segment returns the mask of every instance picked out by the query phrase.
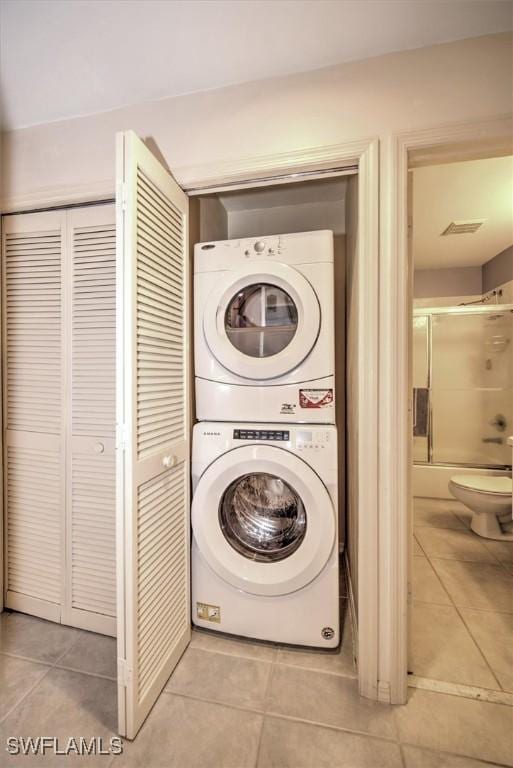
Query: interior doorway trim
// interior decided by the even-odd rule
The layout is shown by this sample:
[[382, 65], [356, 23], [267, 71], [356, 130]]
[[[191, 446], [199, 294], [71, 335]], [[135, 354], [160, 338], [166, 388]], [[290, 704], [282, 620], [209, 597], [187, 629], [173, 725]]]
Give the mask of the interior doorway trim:
[[256, 186], [260, 183], [279, 184], [281, 178], [286, 181], [295, 181], [289, 176], [298, 173], [297, 181], [306, 180], [306, 174], [311, 179], [317, 176], [321, 178], [333, 175], [341, 175], [348, 172], [356, 172], [361, 158], [376, 139], [372, 138], [340, 144], [312, 147], [291, 151], [238, 159], [178, 167], [173, 169], [173, 175], [188, 194], [210, 193], [226, 186], [232, 188], [237, 185], [241, 187]]
[[0, 202], [0, 214], [31, 212], [38, 210], [45, 210], [52, 208], [68, 207], [72, 205], [82, 205], [113, 200], [115, 188], [114, 180], [106, 180], [69, 185], [60, 185], [39, 188], [31, 192], [20, 195], [10, 195], [8, 191], [8, 180], [5, 185], [4, 196]]
[[390, 690], [381, 692], [380, 698], [395, 703], [403, 703], [407, 700], [408, 672], [409, 605], [411, 600], [410, 560], [412, 547], [411, 480], [412, 442], [412, 397], [410, 365], [410, 337], [412, 321], [413, 273], [408, 237], [408, 174], [410, 159], [416, 164], [433, 164], [476, 159], [481, 148], [482, 156], [488, 157], [513, 153], [513, 122], [511, 113], [486, 119], [446, 125], [422, 131], [393, 135], [381, 143], [381, 221], [379, 347], [380, 414], [379, 418], [380, 452], [380, 557], [379, 573], [380, 593], [379, 680], [390, 680]]
[[176, 168], [173, 172], [180, 185], [192, 194], [205, 193], [228, 186], [232, 188], [238, 184], [242, 187], [255, 186], [273, 176], [273, 184], [279, 183], [279, 177], [292, 181], [291, 174], [298, 174], [297, 180], [304, 179], [307, 173], [312, 179], [316, 174], [329, 175], [321, 172], [336, 169], [335, 175], [344, 170], [358, 174], [358, 246], [359, 268], [365, 277], [359, 283], [358, 308], [358, 334], [360, 340], [358, 358], [359, 378], [358, 401], [364, 405], [359, 412], [358, 466], [364, 469], [358, 479], [358, 651], [359, 688], [361, 695], [375, 700], [379, 698], [378, 666], [379, 608], [382, 597], [378, 578], [379, 526], [379, 474], [377, 445], [379, 392], [378, 385], [379, 227], [379, 143], [377, 137], [364, 140], [243, 159]]

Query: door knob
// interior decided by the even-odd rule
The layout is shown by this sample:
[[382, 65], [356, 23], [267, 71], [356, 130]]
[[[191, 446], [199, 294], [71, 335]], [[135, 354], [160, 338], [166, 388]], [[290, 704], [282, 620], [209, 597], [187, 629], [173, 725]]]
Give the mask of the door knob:
[[177, 457], [174, 455], [167, 455], [162, 458], [162, 463], [165, 468], [170, 468], [175, 466], [177, 462]]
[[94, 446], [94, 452], [98, 454], [102, 454], [104, 452], [105, 448], [104, 444], [101, 442], [97, 442]]

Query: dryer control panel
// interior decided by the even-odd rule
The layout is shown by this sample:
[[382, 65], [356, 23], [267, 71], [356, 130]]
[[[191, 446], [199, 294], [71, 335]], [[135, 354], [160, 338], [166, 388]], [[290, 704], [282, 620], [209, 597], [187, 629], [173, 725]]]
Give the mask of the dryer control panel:
[[313, 451], [320, 451], [326, 448], [330, 442], [330, 433], [328, 430], [318, 429], [307, 429], [296, 431], [296, 447], [298, 450]]

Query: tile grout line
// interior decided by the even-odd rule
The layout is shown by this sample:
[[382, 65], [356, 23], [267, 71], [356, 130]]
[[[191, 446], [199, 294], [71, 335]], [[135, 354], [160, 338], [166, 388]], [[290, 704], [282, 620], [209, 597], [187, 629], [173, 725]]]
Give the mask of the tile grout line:
[[87, 671], [69, 666], [65, 666], [57, 663], [53, 666], [57, 669], [71, 672], [97, 678], [106, 680], [112, 682], [117, 682], [117, 678], [102, 674], [89, 671]]
[[344, 674], [340, 672], [330, 671], [316, 667], [305, 666], [301, 665], [297, 665], [289, 662], [277, 661], [276, 663], [280, 666], [288, 667], [293, 669], [321, 674], [330, 675], [335, 677], [353, 681], [358, 679], [357, 674], [353, 675], [348, 674]]
[[47, 667], [45, 672], [26, 692], [7, 712], [1, 719], [0, 717], [0, 723], [4, 723], [19, 706], [30, 696], [39, 685], [47, 676], [54, 667], [46, 665]]
[[[432, 559], [440, 559], [438, 558], [431, 558], [422, 545], [418, 542], [432, 570], [435, 574], [439, 582], [446, 593], [452, 605], [463, 624], [467, 632], [485, 663], [493, 678], [497, 682], [498, 688], [498, 692], [503, 692], [504, 690], [483, 651], [468, 627], [461, 613], [458, 605], [456, 604], [432, 562]], [[415, 597], [411, 608], [414, 609]], [[484, 549], [486, 548], [479, 542]], [[451, 513], [453, 514], [457, 517], [456, 513]], [[445, 531], [449, 529], [441, 529]], [[469, 529], [468, 533], [472, 533]]]
[[[490, 549], [483, 543], [484, 548], [489, 552], [492, 557], [494, 557], [498, 564], [513, 578], [513, 574], [511, 572], [508, 568], [505, 562], [504, 562]], [[493, 540], [491, 541], [495, 541], [497, 540]]]
[[54, 663], [49, 662], [40, 660], [14, 653], [4, 651], [0, 651], [0, 656], [4, 656], [21, 660], [33, 663], [42, 665], [50, 668], [54, 666]]
[[[464, 530], [469, 534], [474, 541], [478, 542], [481, 547], [492, 557], [495, 563], [488, 563], [491, 564], [497, 564], [507, 572], [511, 577], [513, 574], [508, 569], [506, 564], [493, 552], [494, 551], [486, 546], [487, 538], [483, 542], [480, 537], [471, 530], [470, 523], [467, 525], [464, 519], [460, 518], [459, 515], [451, 510], [451, 512], [458, 521], [464, 526]], [[428, 525], [421, 526], [417, 525], [416, 527], [420, 527], [435, 528], [439, 530], [463, 530], [460, 528], [448, 528], [440, 526], [426, 526]], [[458, 562], [483, 562], [481, 561], [464, 561], [458, 560]], [[442, 558], [440, 557], [436, 559], [452, 559], [450, 558]]]
[[405, 741], [406, 742], [401, 742], [401, 747], [409, 747], [420, 751], [424, 751], [436, 756], [445, 755], [461, 759], [465, 759], [473, 760], [486, 766], [488, 765], [494, 768], [511, 768], [511, 766], [506, 763], [500, 763], [479, 757], [471, 756], [467, 754], [435, 749], [428, 746], [420, 745], [417, 743]]
[[469, 635], [472, 639], [490, 672], [492, 676], [497, 683], [499, 691], [505, 691], [499, 680], [478, 641], [475, 637], [467, 623], [460, 609], [456, 605], [456, 610]]
[[[465, 610], [471, 610], [485, 615], [490, 613], [499, 615], [504, 616], [513, 616], [513, 610], [509, 611], [500, 610], [496, 610], [489, 608], [480, 608], [469, 605], [458, 606]], [[459, 607], [452, 601], [451, 597], [451, 605], [454, 605], [454, 607]], [[417, 602], [421, 602], [427, 605], [426, 601], [414, 601]], [[438, 603], [429, 603], [431, 604], [442, 605], [444, 604]], [[452, 561], [455, 562], [463, 562], [461, 561]]]
[[181, 692], [167, 689], [163, 689], [160, 695], [167, 695], [184, 698], [188, 700], [197, 701], [220, 706], [238, 711], [260, 715], [264, 715], [264, 710], [253, 707], [240, 705], [218, 699], [206, 698], [196, 695]]
[[452, 598], [435, 569], [430, 557], [426, 553], [426, 557], [432, 569], [435, 573], [451, 601], [453, 607], [461, 621], [474, 645], [477, 649], [492, 677], [496, 682], [498, 686], [498, 690], [502, 691], [503, 689], [486, 656], [473, 635], [470, 631], [462, 615], [458, 606]]
[[[449, 599], [451, 606], [455, 607], [454, 601], [453, 601], [452, 597], [449, 592], [435, 568], [430, 558], [422, 545], [418, 542], [430, 567], [442, 588]], [[415, 602], [415, 596], [413, 596], [413, 602]]]
[[431, 566], [431, 567], [437, 576], [452, 602], [454, 609], [459, 617], [474, 645], [477, 649], [492, 677], [496, 682], [498, 687], [497, 691], [504, 691], [496, 675], [484, 653], [468, 626], [461, 613], [460, 608], [452, 598], [449, 592], [446, 588], [441, 578], [438, 574], [431, 560], [431, 558], [426, 552], [426, 557]]
[[260, 729], [255, 761], [255, 768], [257, 768], [260, 758], [261, 747], [262, 741], [268, 702], [272, 679], [273, 678], [276, 661], [280, 649], [276, 648], [273, 657], [269, 671], [263, 699], [263, 712], [262, 721]]
[[266, 713], [269, 717], [286, 721], [302, 723], [337, 732], [353, 734], [379, 741], [383, 741], [392, 744], [400, 744], [398, 736], [390, 736], [380, 735], [352, 728], [330, 724], [286, 714], [271, 711]]
[[63, 665], [59, 661], [69, 652], [67, 651], [54, 662], [52, 663], [10, 652], [0, 651], [0, 656], [4, 656], [29, 662], [34, 664], [38, 664], [53, 669], [59, 669], [65, 671], [69, 671], [88, 676], [90, 676], [116, 682], [117, 678], [106, 675], [85, 670]]
[[[342, 678], [348, 680], [354, 680], [359, 678], [355, 669], [353, 675], [331, 670], [321, 669], [318, 667], [301, 665], [286, 661], [279, 661], [277, 658], [280, 650], [289, 650], [289, 648], [284, 646], [276, 646], [276, 660], [258, 658], [251, 656], [208, 648], [204, 648], [196, 646], [190, 646], [193, 650], [230, 657], [266, 664], [275, 664], [280, 666], [284, 666], [299, 670], [313, 672], [320, 674], [324, 674]], [[319, 654], [328, 657], [332, 654], [330, 654], [321, 650]], [[308, 652], [307, 647], [304, 652]]]
[[227, 708], [246, 713], [265, 716], [271, 718], [293, 722], [302, 723], [337, 732], [347, 733], [369, 738], [378, 741], [382, 741], [393, 744], [398, 744], [400, 739], [396, 736], [390, 736], [380, 735], [361, 730], [307, 719], [291, 715], [288, 715], [277, 712], [260, 710], [254, 708], [244, 707], [234, 704], [217, 700], [203, 698], [189, 694], [167, 690], [163, 690], [163, 694], [188, 700], [197, 701]]
[[33, 663], [39, 664], [47, 667], [46, 671], [33, 686], [32, 685], [29, 689], [6, 714], [3, 718], [0, 719], [0, 723], [4, 723], [11, 714], [34, 693], [36, 689], [50, 673], [54, 669], [58, 669], [57, 664], [66, 654], [70, 652], [79, 639], [78, 634], [74, 641], [57, 657], [53, 663], [44, 662], [26, 657], [4, 652], [2, 654], [9, 657], [16, 658]]
[[[221, 655], [226, 656], [267, 663], [272, 663], [269, 658], [260, 658], [246, 654], [236, 652], [232, 652], [225, 650], [221, 650], [213, 648], [208, 648], [190, 644], [192, 645], [188, 646], [193, 650], [200, 651], [208, 653], [212, 653]], [[268, 647], [273, 650], [278, 650], [278, 647], [275, 649], [270, 646]]]

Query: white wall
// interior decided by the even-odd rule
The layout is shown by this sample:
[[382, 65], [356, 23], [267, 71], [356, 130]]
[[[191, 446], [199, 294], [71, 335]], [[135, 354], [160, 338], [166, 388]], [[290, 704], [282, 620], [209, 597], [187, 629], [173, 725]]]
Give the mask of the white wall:
[[451, 122], [481, 119], [510, 111], [512, 102], [511, 34], [499, 34], [398, 53], [301, 74], [148, 103], [101, 114], [13, 131], [4, 137], [3, 197], [19, 197], [62, 186], [106, 182], [114, 188], [114, 132], [131, 127], [142, 136], [152, 138], [180, 181], [180, 167], [213, 161], [280, 152], [424, 128]]
[[325, 229], [332, 230], [335, 235], [341, 235], [345, 233], [345, 205], [344, 200], [336, 201], [290, 205], [250, 210], [234, 210], [228, 212], [228, 226], [229, 238], [245, 237], [282, 234], [290, 232], [305, 232]]

